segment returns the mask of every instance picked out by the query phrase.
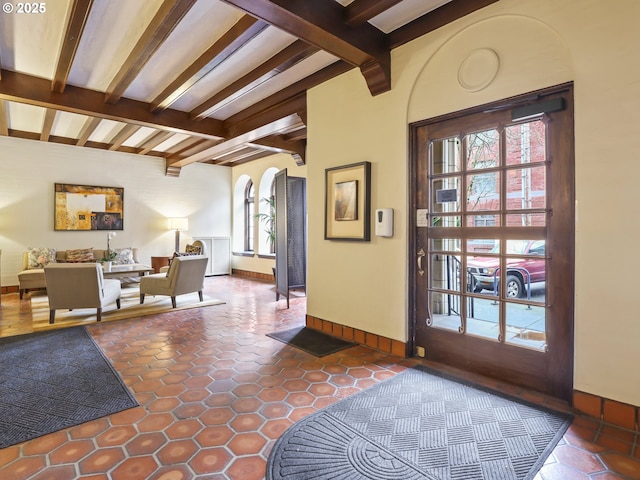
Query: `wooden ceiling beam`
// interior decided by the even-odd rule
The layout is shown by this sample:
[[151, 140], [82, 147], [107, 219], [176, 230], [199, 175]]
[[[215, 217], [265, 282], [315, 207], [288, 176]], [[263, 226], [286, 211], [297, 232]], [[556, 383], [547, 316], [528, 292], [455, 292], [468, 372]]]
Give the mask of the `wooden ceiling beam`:
[[36, 77], [5, 70], [2, 70], [3, 78], [0, 84], [0, 99], [7, 100], [84, 115], [91, 116], [163, 130], [194, 135], [215, 140], [219, 140], [226, 135], [221, 121], [209, 118], [199, 121], [190, 120], [188, 113], [172, 109], [167, 109], [154, 114], [149, 111], [149, 103], [124, 98], [115, 105], [110, 105], [103, 102], [103, 93], [70, 85], [66, 87], [64, 93], [50, 92], [50, 81]]
[[111, 104], [116, 104], [156, 51], [168, 37], [182, 19], [196, 2], [196, 0], [165, 0], [120, 69], [106, 89], [104, 101]]
[[205, 101], [193, 109], [190, 113], [191, 119], [201, 119], [206, 117], [218, 108], [241, 97], [266, 81], [294, 66], [301, 61], [319, 51], [317, 47], [312, 46], [300, 40], [297, 40], [256, 68]]
[[117, 150], [121, 147], [123, 143], [139, 130], [141, 127], [137, 125], [131, 124], [127, 124], [117, 133], [111, 141], [108, 150], [113, 151]]
[[159, 145], [169, 138], [174, 135], [172, 132], [164, 131], [160, 131], [155, 134], [149, 139], [144, 142], [140, 147], [142, 149], [137, 153], [144, 155], [152, 151], [155, 147]]
[[294, 141], [287, 141], [281, 136], [272, 136], [263, 138], [251, 143], [247, 143], [248, 146], [252, 146], [266, 150], [275, 153], [285, 153], [290, 154], [295, 157], [297, 165], [305, 164], [306, 160], [306, 141], [302, 140]]
[[9, 136], [8, 122], [7, 118], [6, 103], [4, 99], [0, 99], [0, 135], [5, 136]]
[[52, 109], [47, 109], [46, 111], [40, 138], [41, 141], [48, 141], [51, 134], [51, 132], [57, 111]]
[[439, 28], [496, 2], [499, 0], [454, 0], [420, 17], [388, 34], [389, 46], [392, 49], [402, 45]]
[[391, 90], [390, 50], [385, 34], [368, 23], [352, 28], [344, 23], [344, 7], [334, 0], [315, 0], [311, 1], [289, 0], [222, 0], [225, 2], [273, 25], [304, 41], [332, 54], [350, 64], [359, 67], [373, 96]]
[[101, 118], [93, 117], [88, 118], [80, 132], [78, 139], [76, 143], [77, 146], [84, 146], [87, 142], [89, 138], [94, 131], [102, 120]]
[[260, 33], [268, 27], [267, 23], [256, 19], [246, 14], [219, 39], [210, 47], [191, 65], [183, 72], [151, 102], [151, 111], [156, 111], [167, 108], [176, 101], [198, 82], [209, 74]]
[[344, 16], [346, 24], [352, 27], [356, 27], [363, 24], [372, 18], [401, 2], [403, 0], [378, 0], [374, 2], [370, 0], [355, 0], [345, 8]]
[[61, 93], [64, 92], [73, 61], [93, 3], [93, 0], [72, 0], [72, 5], [70, 9], [70, 13], [65, 32], [63, 37], [63, 41], [58, 59], [56, 70], [52, 83], [51, 90]]

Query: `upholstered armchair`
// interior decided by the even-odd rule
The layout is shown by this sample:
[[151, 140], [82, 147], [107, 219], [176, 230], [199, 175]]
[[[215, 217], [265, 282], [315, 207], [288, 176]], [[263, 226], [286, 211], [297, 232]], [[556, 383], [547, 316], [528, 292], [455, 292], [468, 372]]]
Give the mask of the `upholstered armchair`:
[[104, 279], [102, 265], [95, 263], [51, 263], [44, 267], [50, 312], [49, 324], [53, 324], [55, 320], [55, 311], [61, 309], [97, 308], [97, 322], [101, 321], [102, 308], [115, 301], [118, 309], [120, 308], [121, 286], [119, 280], [111, 279]]
[[198, 292], [200, 301], [203, 301], [203, 294], [204, 278], [208, 261], [208, 258], [200, 255], [193, 255], [189, 256], [180, 256], [173, 258], [168, 272], [155, 274], [146, 276], [140, 278], [140, 302], [142, 305], [146, 294], [153, 295], [163, 295], [170, 296], [173, 308], [176, 308], [176, 296], [194, 292]]

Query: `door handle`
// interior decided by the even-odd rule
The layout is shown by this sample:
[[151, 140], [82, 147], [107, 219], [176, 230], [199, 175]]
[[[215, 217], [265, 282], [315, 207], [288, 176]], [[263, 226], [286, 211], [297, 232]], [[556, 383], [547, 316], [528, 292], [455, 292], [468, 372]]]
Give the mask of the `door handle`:
[[421, 247], [417, 253], [417, 258], [418, 272], [420, 276], [424, 275], [424, 271], [422, 267], [422, 258], [426, 255], [424, 249], [422, 248]]

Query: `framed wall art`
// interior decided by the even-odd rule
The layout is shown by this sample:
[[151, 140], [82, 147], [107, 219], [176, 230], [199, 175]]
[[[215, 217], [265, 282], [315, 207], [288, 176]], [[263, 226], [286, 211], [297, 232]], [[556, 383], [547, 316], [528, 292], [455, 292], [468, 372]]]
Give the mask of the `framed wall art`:
[[54, 230], [61, 231], [123, 230], [123, 203], [124, 189], [117, 187], [78, 185], [55, 183], [54, 188]]
[[325, 239], [335, 240], [370, 241], [370, 210], [371, 166], [370, 162], [361, 162], [353, 164], [326, 169], [325, 174]]

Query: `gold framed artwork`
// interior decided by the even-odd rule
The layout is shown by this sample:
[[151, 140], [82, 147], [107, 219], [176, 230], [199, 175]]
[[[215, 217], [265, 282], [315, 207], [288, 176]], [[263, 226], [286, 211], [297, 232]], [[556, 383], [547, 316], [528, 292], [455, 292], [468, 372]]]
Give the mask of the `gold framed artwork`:
[[123, 230], [123, 203], [124, 189], [117, 187], [78, 185], [55, 183], [54, 188], [54, 231]]
[[330, 168], [325, 170], [325, 239], [335, 240], [370, 241], [370, 208], [371, 166], [370, 162], [361, 162], [348, 165]]

